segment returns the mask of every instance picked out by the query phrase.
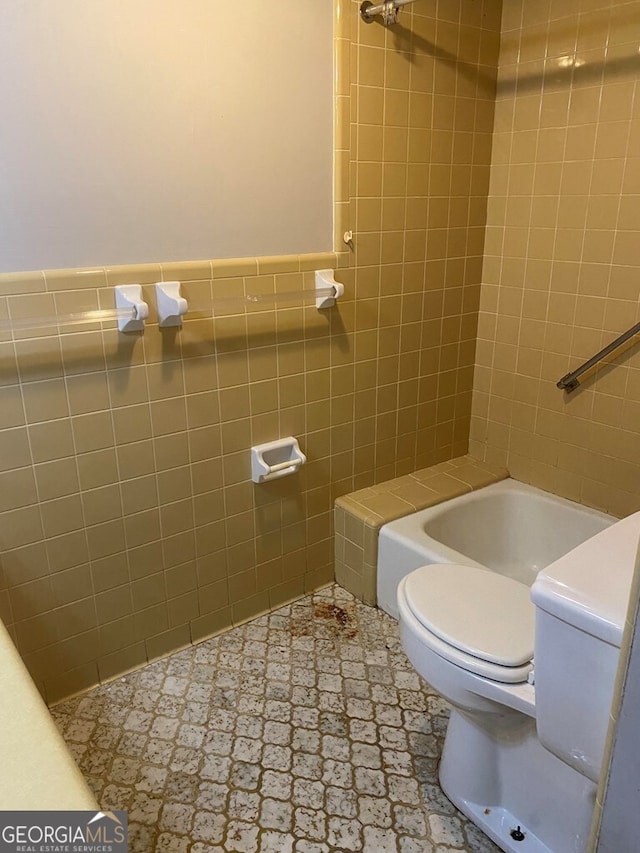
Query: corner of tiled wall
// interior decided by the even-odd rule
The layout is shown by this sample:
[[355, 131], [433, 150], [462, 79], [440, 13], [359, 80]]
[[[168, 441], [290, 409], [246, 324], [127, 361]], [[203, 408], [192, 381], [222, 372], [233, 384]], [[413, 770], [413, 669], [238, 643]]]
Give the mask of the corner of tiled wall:
[[580, 389], [568, 395], [555, 387], [558, 380], [639, 320], [640, 223], [640, 95], [637, 82], [637, 46], [640, 39], [639, 2], [581, 1], [573, 4], [505, 2], [488, 209], [487, 239], [480, 310], [470, 450], [488, 461], [508, 466], [514, 477], [621, 517], [640, 508], [640, 456], [638, 451], [640, 366], [637, 344], [611, 359], [609, 364], [585, 377]]

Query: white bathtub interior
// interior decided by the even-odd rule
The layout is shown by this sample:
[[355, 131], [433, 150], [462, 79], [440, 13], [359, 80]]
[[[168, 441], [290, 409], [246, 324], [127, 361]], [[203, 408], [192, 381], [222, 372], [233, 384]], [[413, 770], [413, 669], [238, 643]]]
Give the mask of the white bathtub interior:
[[398, 585], [404, 576], [420, 566], [436, 563], [459, 563], [485, 567], [530, 586], [539, 571], [616, 521], [613, 517], [511, 479], [499, 482], [383, 525], [379, 535], [377, 571], [377, 598], [379, 607], [397, 619], [398, 615], [396, 599]]

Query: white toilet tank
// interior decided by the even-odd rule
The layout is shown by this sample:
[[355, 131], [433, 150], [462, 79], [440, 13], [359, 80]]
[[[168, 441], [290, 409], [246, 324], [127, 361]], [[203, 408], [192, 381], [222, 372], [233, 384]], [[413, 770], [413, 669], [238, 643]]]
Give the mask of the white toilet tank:
[[614, 524], [580, 545], [539, 573], [532, 587], [531, 597], [536, 608], [535, 659], [536, 717], [538, 738], [543, 745], [562, 760], [593, 781], [598, 781], [608, 725], [622, 638], [640, 535], [640, 512]]

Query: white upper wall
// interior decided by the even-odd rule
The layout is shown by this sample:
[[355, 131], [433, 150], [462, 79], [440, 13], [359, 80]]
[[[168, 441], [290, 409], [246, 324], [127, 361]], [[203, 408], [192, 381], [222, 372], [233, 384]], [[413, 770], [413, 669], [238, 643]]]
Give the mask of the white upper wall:
[[1, 0], [0, 17], [0, 271], [4, 271], [328, 251], [332, 249], [332, 0], [279, 0], [274, 5], [258, 0]]

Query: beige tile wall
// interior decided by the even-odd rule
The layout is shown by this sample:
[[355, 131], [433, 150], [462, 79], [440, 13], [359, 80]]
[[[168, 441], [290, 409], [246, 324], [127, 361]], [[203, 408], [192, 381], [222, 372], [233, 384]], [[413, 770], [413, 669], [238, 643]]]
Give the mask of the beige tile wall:
[[[121, 335], [114, 328], [76, 327], [5, 332], [0, 335], [0, 611], [40, 689], [50, 702], [293, 599], [333, 578], [333, 502], [336, 497], [467, 452], [499, 25], [495, 2], [450, 2], [434, 18], [428, 4], [403, 13], [403, 23], [392, 32], [360, 22], [354, 0], [336, 18], [336, 244], [342, 254], [59, 271], [1, 276], [0, 320], [113, 306], [113, 285], [134, 282], [181, 279], [188, 299], [312, 286], [312, 269], [337, 265], [347, 293], [337, 308], [323, 314], [308, 306], [189, 317], [181, 330], [157, 328], [152, 315], [144, 334]], [[259, 486], [250, 483], [249, 446], [288, 434], [297, 435], [309, 462], [296, 476]], [[346, 230], [353, 230], [353, 251], [342, 242]]]
[[351, 1], [351, 100], [350, 222], [355, 231], [355, 395], [357, 487], [387, 479], [466, 453], [467, 447], [495, 91], [495, 67], [499, 43], [499, 2], [455, 2], [437, 5], [421, 2], [404, 9], [396, 28], [358, 22], [358, 2]]
[[[330, 366], [349, 344], [344, 322], [352, 296], [346, 296], [342, 319], [336, 308], [321, 312], [311, 305], [277, 308], [267, 305], [190, 312], [182, 329], [160, 329], [152, 316], [143, 333], [120, 334], [115, 328], [63, 326], [59, 332], [38, 328], [2, 333], [0, 477], [1, 613], [38, 684], [50, 701], [251, 617], [333, 579], [332, 478], [336, 480], [330, 448], [335, 439]], [[3, 277], [2, 316], [17, 319], [113, 306], [114, 283], [178, 278], [191, 305], [210, 306], [212, 298], [314, 288], [313, 269], [336, 265], [336, 255], [275, 258]], [[297, 476], [259, 487], [250, 482], [250, 445], [288, 434], [298, 435], [310, 462]], [[142, 290], [153, 310], [153, 288], [147, 283]]]
[[507, 466], [514, 477], [621, 516], [640, 509], [640, 349], [637, 342], [568, 396], [555, 387], [556, 381], [640, 319], [640, 99], [638, 53], [640, 38], [640, 3], [603, 0], [555, 0], [533, 4], [517, 0], [505, 4], [498, 89], [471, 438], [471, 452], [489, 461]]

